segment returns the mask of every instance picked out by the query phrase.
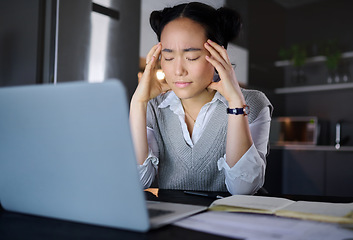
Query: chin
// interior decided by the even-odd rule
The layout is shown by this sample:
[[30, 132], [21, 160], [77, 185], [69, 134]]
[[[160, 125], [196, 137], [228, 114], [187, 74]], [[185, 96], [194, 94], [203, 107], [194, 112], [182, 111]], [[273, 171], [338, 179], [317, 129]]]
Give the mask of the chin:
[[199, 93], [192, 92], [188, 91], [185, 91], [178, 89], [174, 90], [173, 90], [176, 95], [179, 99], [184, 99], [182, 100], [189, 99], [190, 99], [198, 95]]
[[191, 95], [186, 93], [181, 93], [178, 91], [174, 91], [174, 92], [179, 99], [188, 99], [192, 97], [193, 96], [189, 96]]

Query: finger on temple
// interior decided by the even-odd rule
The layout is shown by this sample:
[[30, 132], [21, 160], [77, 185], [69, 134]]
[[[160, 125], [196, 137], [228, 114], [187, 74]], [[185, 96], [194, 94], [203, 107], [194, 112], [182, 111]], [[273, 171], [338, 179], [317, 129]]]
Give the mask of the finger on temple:
[[226, 49], [222, 46], [221, 46], [218, 44], [210, 40], [208, 40], [207, 43], [216, 50], [221, 57], [229, 64], [230, 64], [230, 62], [228, 54]]
[[146, 57], [146, 65], [152, 60], [152, 56], [155, 55], [156, 51], [158, 51], [159, 46], [160, 48], [160, 43], [159, 43], [155, 45], [150, 49], [150, 50]]
[[215, 60], [221, 63], [223, 66], [227, 64], [226, 60], [221, 56], [221, 55], [214, 47], [207, 43], [205, 43], [205, 48], [210, 52], [211, 56], [210, 58], [209, 56], [209, 60]]

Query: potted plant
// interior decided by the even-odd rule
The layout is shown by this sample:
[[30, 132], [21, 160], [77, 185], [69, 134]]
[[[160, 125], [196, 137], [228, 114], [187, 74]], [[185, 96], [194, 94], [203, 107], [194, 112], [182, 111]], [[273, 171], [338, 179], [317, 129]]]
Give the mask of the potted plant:
[[326, 58], [325, 62], [329, 73], [328, 76], [327, 82], [330, 83], [334, 82], [338, 83], [340, 80], [338, 72], [338, 67], [340, 63], [341, 57], [341, 52], [338, 46], [338, 45], [337, 41], [333, 40], [329, 40], [324, 45], [322, 53]]
[[306, 63], [307, 55], [307, 51], [304, 45], [296, 44], [292, 44], [289, 48], [281, 47], [278, 54], [281, 59], [284, 60], [290, 60], [292, 65], [293, 65], [294, 69], [292, 73], [292, 82], [295, 83], [303, 83], [305, 80], [305, 74], [302, 68], [302, 66]]
[[307, 56], [307, 52], [305, 48], [301, 45], [297, 44], [293, 44], [290, 49], [291, 55], [291, 59], [294, 66], [299, 68], [303, 66], [305, 64]]
[[294, 70], [292, 76], [294, 82], [297, 83], [302, 83], [306, 80], [304, 71], [303, 71], [302, 67], [305, 63], [307, 58], [307, 53], [306, 48], [302, 45], [297, 44], [293, 44], [290, 48], [291, 61], [294, 67]]

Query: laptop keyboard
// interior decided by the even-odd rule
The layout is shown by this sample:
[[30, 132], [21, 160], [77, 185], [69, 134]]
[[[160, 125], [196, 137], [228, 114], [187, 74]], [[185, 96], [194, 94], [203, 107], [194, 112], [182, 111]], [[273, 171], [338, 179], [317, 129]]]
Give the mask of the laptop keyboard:
[[169, 210], [152, 209], [148, 209], [149, 217], [151, 218], [156, 217], [167, 214], [174, 212]]

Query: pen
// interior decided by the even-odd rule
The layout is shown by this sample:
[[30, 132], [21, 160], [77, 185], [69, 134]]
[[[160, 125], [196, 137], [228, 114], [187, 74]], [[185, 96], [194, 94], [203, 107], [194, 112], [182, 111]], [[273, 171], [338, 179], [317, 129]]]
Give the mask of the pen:
[[209, 194], [200, 192], [190, 191], [184, 191], [185, 194], [188, 194], [193, 195], [206, 197], [220, 199], [225, 197], [222, 196], [213, 194]]

